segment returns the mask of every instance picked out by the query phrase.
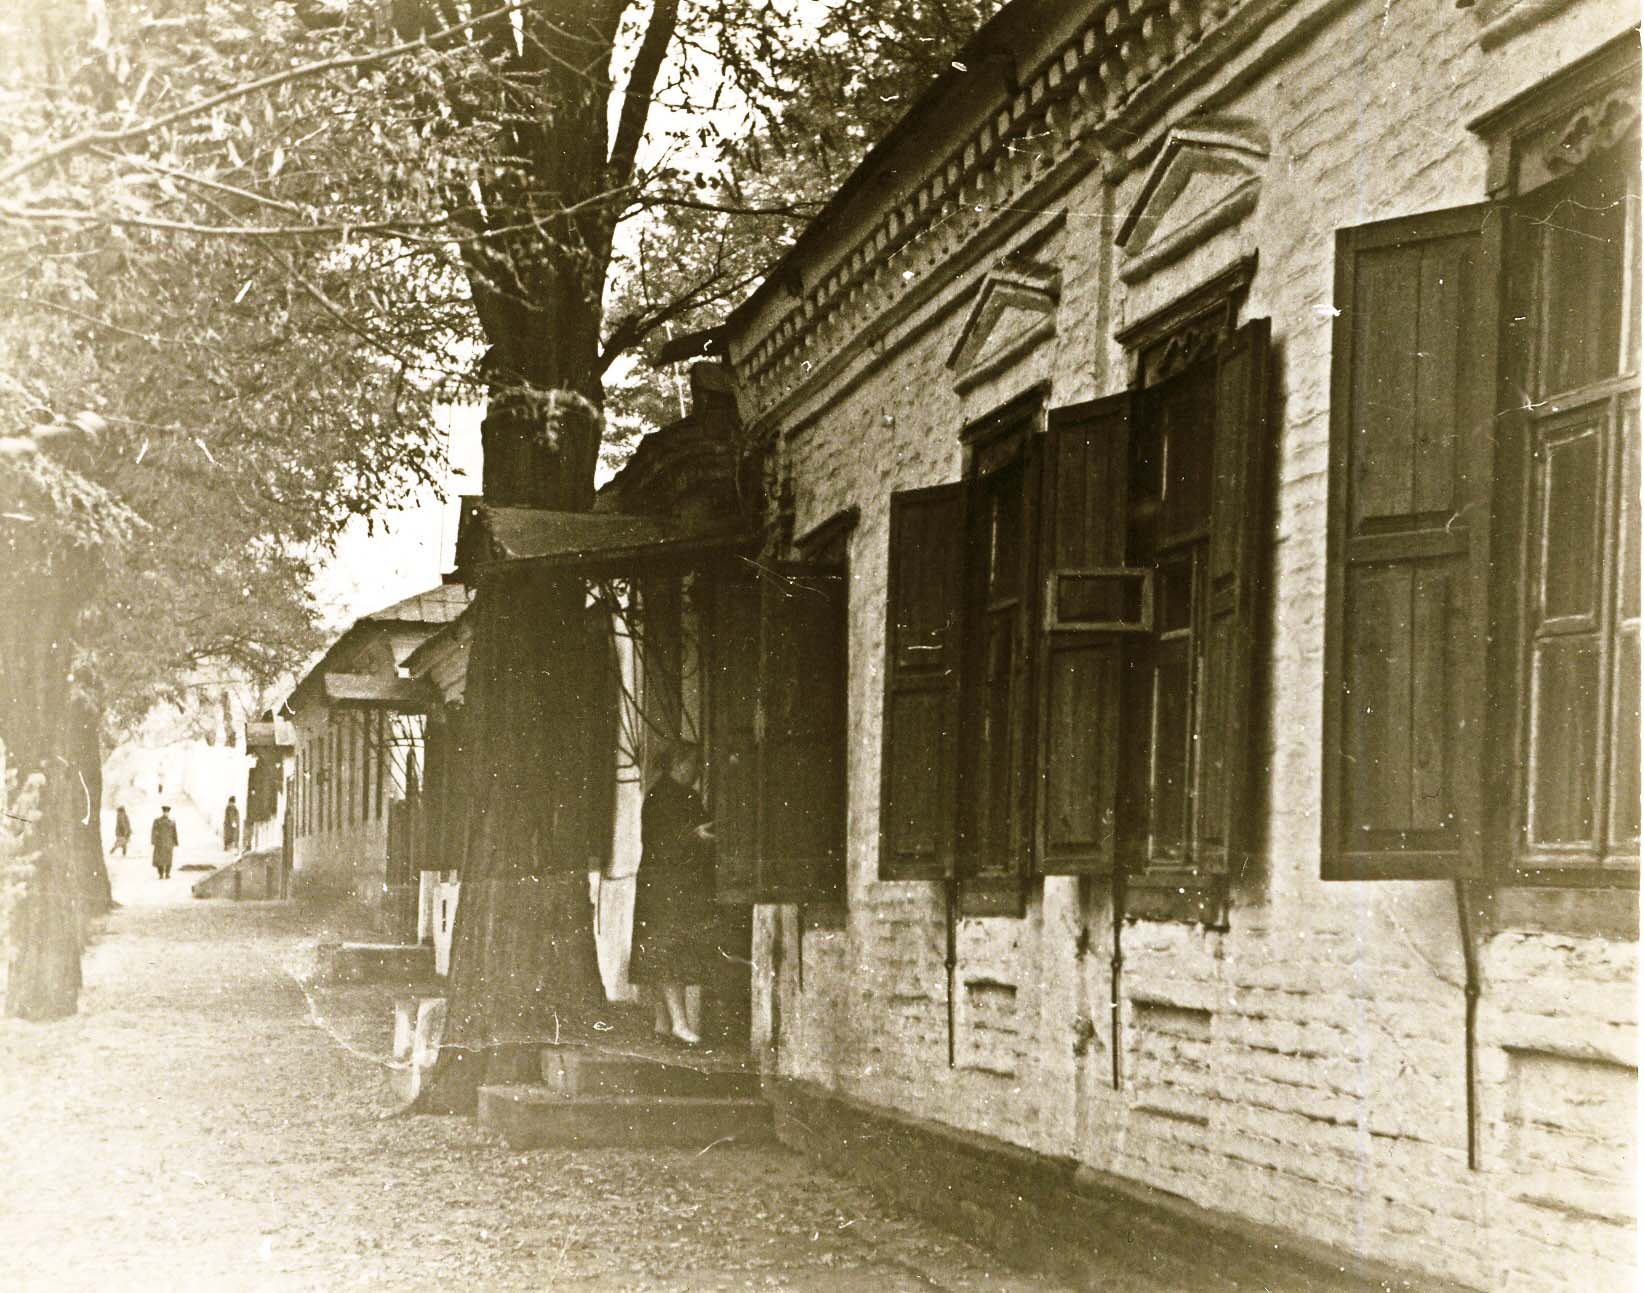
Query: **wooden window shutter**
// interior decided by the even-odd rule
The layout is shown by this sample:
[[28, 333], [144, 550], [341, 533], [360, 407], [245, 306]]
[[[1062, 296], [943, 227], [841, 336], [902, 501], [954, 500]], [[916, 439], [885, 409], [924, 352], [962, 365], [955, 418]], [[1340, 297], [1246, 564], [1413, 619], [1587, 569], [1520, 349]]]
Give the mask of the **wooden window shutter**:
[[765, 563], [760, 570], [759, 674], [756, 707], [758, 842], [755, 896], [761, 902], [835, 902], [842, 893], [844, 872], [846, 679], [846, 582], [839, 568]]
[[1202, 871], [1217, 874], [1241, 871], [1253, 851], [1261, 783], [1256, 745], [1255, 684], [1261, 670], [1262, 567], [1266, 549], [1269, 456], [1269, 320], [1259, 319], [1247, 322], [1224, 344], [1217, 357], [1209, 538], [1202, 623], [1205, 642], [1202, 662], [1199, 730], [1194, 767], [1194, 860]]
[[882, 880], [940, 879], [953, 872], [957, 833], [958, 734], [964, 484], [953, 484], [892, 494], [890, 503], [884, 718], [882, 735], [879, 875]]
[[760, 587], [750, 571], [739, 566], [726, 566], [701, 585], [707, 630], [707, 728], [706, 773], [707, 805], [715, 824], [716, 854], [716, 896], [720, 902], [747, 904], [756, 900], [758, 869], [756, 745], [755, 734], [760, 606]]
[[1132, 395], [1127, 393], [1050, 411], [1042, 471], [1040, 519], [1040, 684], [1035, 816], [1038, 870], [1046, 874], [1108, 873], [1115, 864], [1120, 708], [1125, 636], [1149, 630], [1152, 596], [1151, 571], [1125, 568], [1129, 439]]
[[1477, 874], [1480, 869], [1490, 491], [1496, 371], [1500, 209], [1488, 203], [1338, 231], [1333, 345], [1324, 680], [1322, 869], [1325, 879], [1426, 878]]

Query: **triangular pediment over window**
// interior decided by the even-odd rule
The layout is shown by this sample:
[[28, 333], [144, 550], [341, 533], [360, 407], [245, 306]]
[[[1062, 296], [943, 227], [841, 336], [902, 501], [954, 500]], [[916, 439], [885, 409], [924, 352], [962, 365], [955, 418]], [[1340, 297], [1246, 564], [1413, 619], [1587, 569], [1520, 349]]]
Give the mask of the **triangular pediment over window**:
[[993, 270], [983, 280], [947, 364], [954, 373], [954, 387], [961, 391], [1003, 370], [1056, 332], [1056, 309], [1060, 293], [1060, 275], [1055, 269], [1035, 262], [1018, 261]]
[[1267, 133], [1247, 121], [1229, 118], [1204, 118], [1182, 124], [1169, 135], [1153, 163], [1138, 196], [1126, 214], [1116, 240], [1124, 255], [1119, 277], [1132, 282], [1181, 257], [1221, 230], [1236, 223], [1255, 208], [1268, 155]]

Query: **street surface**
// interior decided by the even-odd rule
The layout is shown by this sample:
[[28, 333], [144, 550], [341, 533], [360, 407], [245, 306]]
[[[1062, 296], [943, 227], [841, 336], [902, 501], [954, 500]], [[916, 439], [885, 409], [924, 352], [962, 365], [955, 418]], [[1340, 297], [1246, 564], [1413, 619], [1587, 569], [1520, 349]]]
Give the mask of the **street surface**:
[[[606, 1290], [639, 1289], [1049, 1290], [1057, 1285], [1012, 1271], [946, 1234], [888, 1212], [869, 1195], [779, 1148], [690, 1151], [511, 1151], [468, 1119], [396, 1116], [387, 1081], [391, 988], [314, 983], [311, 948], [321, 937], [341, 935], [312, 912], [290, 905], [193, 901], [188, 886], [203, 873], [179, 871], [162, 884], [150, 869], [144, 821], [134, 857], [111, 861], [117, 910], [87, 960], [80, 1016], [47, 1026], [0, 1019], [0, 1286], [9, 1290], [282, 1289]], [[179, 852], [178, 864], [219, 860], [199, 833]]]

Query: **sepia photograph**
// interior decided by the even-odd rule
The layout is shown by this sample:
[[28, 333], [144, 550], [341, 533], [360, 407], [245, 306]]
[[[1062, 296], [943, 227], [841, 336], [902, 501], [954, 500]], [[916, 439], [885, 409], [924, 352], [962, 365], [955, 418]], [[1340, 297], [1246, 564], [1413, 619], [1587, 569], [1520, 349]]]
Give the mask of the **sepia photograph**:
[[27, 1293], [693, 1293], [1628, 1293], [1639, 1288], [1641, 0], [0, 0], [0, 1288]]

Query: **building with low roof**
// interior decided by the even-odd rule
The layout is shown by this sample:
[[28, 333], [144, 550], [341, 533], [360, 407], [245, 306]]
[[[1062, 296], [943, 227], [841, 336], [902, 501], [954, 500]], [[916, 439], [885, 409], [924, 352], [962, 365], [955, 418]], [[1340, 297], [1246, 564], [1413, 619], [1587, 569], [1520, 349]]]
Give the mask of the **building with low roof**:
[[[718, 823], [727, 870], [755, 902], [755, 1025], [787, 1134], [901, 1196], [1029, 1254], [1085, 1247], [1120, 1285], [1127, 1230], [1222, 1245], [1253, 1287], [1300, 1286], [1234, 1258], [1274, 1245], [1328, 1244], [1337, 1267], [1388, 1262], [1410, 1286], [1543, 1290], [1629, 1287], [1634, 1271], [1638, 838], [1638, 6], [1609, 0], [1241, 0], [1013, 2], [992, 19], [870, 156], [721, 332], [748, 436], [767, 454], [767, 569], [797, 558], [839, 581], [833, 606], [798, 585], [760, 610], [747, 824]], [[791, 669], [794, 638], [837, 645], [844, 674], [829, 682], [830, 647]]]
[[297, 684], [287, 701], [295, 752], [287, 812], [290, 824], [293, 892], [349, 896], [378, 912], [387, 931], [406, 940], [416, 936], [419, 877], [413, 869], [396, 876], [390, 865], [390, 820], [396, 804], [418, 793], [425, 757], [423, 724], [434, 695], [426, 681], [412, 676], [404, 665], [415, 650], [461, 614], [470, 598], [462, 584], [446, 583], [356, 620]]

